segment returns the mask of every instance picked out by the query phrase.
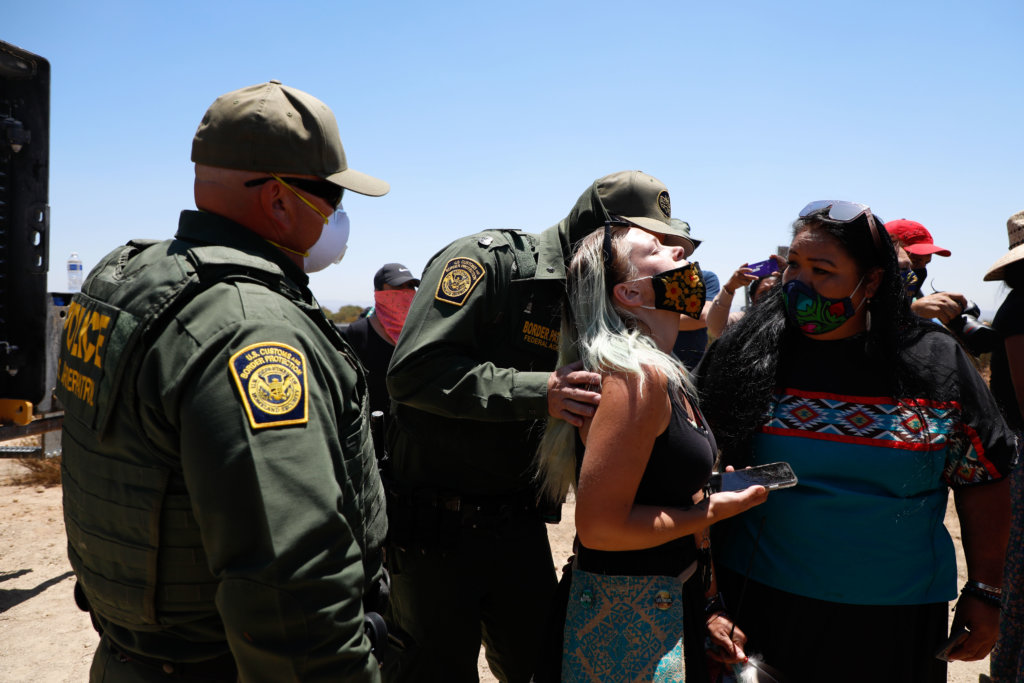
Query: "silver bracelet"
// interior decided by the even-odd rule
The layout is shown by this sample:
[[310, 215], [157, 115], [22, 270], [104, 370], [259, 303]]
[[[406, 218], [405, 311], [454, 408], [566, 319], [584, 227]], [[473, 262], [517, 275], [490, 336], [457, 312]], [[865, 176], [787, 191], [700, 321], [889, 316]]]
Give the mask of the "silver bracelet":
[[968, 580], [966, 585], [971, 585], [979, 590], [994, 596], [1001, 596], [1003, 591], [1001, 587], [992, 586], [976, 580]]

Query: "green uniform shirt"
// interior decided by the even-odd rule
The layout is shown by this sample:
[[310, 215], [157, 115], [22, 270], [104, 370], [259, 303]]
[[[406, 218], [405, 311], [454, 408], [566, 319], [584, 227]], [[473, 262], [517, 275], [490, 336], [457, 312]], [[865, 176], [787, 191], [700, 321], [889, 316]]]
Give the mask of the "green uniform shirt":
[[484, 496], [523, 492], [531, 487], [534, 457], [548, 412], [547, 379], [556, 367], [566, 263], [574, 243], [602, 225], [608, 216], [594, 185], [582, 195], [567, 218], [537, 236], [513, 231], [486, 231], [453, 242], [430, 260], [404, 325], [388, 372], [388, 389], [394, 403], [394, 419], [389, 422], [389, 446], [394, 480], [403, 488], [430, 488]]
[[[307, 286], [308, 278], [273, 247], [243, 227], [212, 214], [184, 211], [175, 240], [149, 246], [130, 259], [122, 248], [97, 267], [76, 299], [85, 321], [114, 317], [102, 346], [89, 327], [69, 322], [61, 352], [61, 398], [65, 406], [66, 515], [71, 559], [104, 631], [120, 646], [156, 659], [196, 661], [224, 653], [229, 645], [244, 681], [376, 681], [380, 677], [363, 630], [363, 596], [374, 595], [381, 571], [380, 546], [386, 531], [382, 490], [368, 430], [364, 377], [352, 352], [323, 315]], [[208, 281], [143, 340], [124, 342], [123, 324], [167, 303], [157, 296], [176, 267], [182, 281], [207, 274]], [[84, 359], [86, 348], [96, 349], [91, 364]], [[121, 519], [105, 513], [113, 504]]]

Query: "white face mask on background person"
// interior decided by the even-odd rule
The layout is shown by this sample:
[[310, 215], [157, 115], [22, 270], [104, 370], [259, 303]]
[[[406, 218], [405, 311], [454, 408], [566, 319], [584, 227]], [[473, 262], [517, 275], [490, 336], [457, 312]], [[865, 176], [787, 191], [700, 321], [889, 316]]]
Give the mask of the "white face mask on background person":
[[350, 220], [340, 203], [338, 209], [329, 218], [316, 242], [311, 246], [304, 258], [303, 271], [307, 273], [319, 272], [329, 266], [340, 262], [345, 254], [350, 231]]

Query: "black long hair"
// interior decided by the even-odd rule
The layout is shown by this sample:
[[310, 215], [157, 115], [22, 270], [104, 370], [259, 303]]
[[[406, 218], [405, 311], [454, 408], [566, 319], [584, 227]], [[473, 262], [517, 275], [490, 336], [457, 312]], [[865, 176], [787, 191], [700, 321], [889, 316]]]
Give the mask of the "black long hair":
[[[712, 427], [723, 456], [723, 464], [742, 466], [749, 462], [751, 440], [769, 412], [777, 385], [780, 362], [801, 332], [787, 321], [781, 280], [753, 306], [710, 347], [698, 369], [697, 381], [702, 410]], [[922, 389], [912, 366], [905, 362], [899, 351], [914, 334], [921, 334], [923, 322], [911, 312], [899, 271], [894, 247], [880, 220], [865, 214], [848, 223], [830, 220], [827, 207], [799, 219], [793, 225], [793, 236], [807, 230], [820, 230], [834, 237], [855, 262], [862, 276], [877, 268], [882, 269], [879, 286], [867, 305], [871, 318], [870, 328], [865, 335], [865, 352], [883, 370], [882, 375], [892, 381], [888, 391], [895, 397]], [[875, 221], [874, 230], [869, 221]]]

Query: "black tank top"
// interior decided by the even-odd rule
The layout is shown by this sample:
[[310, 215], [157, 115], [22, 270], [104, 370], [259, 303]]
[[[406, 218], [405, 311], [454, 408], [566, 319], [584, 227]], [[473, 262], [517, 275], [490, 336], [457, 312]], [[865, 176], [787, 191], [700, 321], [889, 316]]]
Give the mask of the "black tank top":
[[[692, 505], [692, 496], [704, 486], [710, 477], [718, 446], [701, 413], [693, 406], [699, 425], [691, 425], [681, 397], [673, 397], [671, 417], [667, 428], [654, 442], [650, 458], [633, 501], [637, 504], [660, 506], [683, 507]], [[622, 551], [601, 551], [587, 548], [580, 543], [577, 560], [579, 568], [585, 571], [605, 574], [677, 576], [697, 558], [694, 538], [692, 534], [649, 549]]]

